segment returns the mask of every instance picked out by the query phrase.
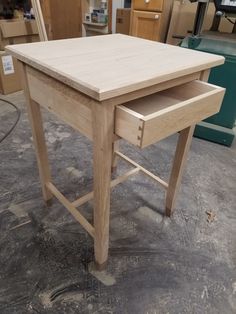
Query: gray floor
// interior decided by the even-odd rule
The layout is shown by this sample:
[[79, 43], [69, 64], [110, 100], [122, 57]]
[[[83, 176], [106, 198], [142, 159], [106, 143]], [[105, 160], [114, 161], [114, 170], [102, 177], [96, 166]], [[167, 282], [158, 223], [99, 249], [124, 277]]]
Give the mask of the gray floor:
[[[137, 175], [114, 189], [112, 193], [109, 263], [106, 272], [96, 273], [92, 268], [93, 252], [93, 244], [90, 238], [63, 207], [55, 200], [50, 208], [45, 208], [42, 200], [37, 168], [28, 121], [23, 107], [24, 99], [20, 92], [6, 98], [15, 102], [22, 110], [21, 119], [13, 133], [0, 146], [0, 314], [29, 313], [109, 313], [134, 314], [185, 313], [236, 313], [236, 147], [228, 148], [194, 138], [175, 213], [171, 219], [163, 217], [164, 203], [164, 193], [155, 183], [142, 175]], [[54, 182], [66, 196], [72, 200], [92, 189], [92, 147], [89, 141], [44, 111], [45, 128]], [[167, 180], [170, 169], [177, 136], [173, 136], [144, 150], [139, 150], [125, 142], [121, 143], [121, 150], [147, 168]], [[0, 102], [0, 138], [15, 118], [15, 113]], [[90, 221], [92, 218], [92, 202], [83, 206], [81, 210]], [[117, 175], [122, 173], [130, 167], [120, 161]], [[213, 220], [208, 222], [207, 210], [215, 215]], [[14, 227], [29, 220], [32, 222], [16, 229]]]

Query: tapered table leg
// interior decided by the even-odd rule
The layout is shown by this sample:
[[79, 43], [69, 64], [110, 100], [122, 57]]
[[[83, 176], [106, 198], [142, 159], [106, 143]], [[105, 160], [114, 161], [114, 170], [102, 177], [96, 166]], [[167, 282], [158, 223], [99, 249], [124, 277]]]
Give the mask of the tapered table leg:
[[47, 189], [46, 184], [51, 181], [51, 177], [49, 164], [48, 159], [47, 149], [45, 141], [43, 126], [41, 113], [39, 104], [32, 100], [30, 96], [27, 77], [25, 67], [22, 63], [21, 68], [22, 78], [24, 89], [29, 120], [31, 125], [32, 132], [34, 145], [36, 153], [37, 160], [40, 178], [42, 189], [43, 197], [46, 204], [49, 204], [52, 197], [51, 192]]
[[93, 107], [93, 125], [94, 157], [93, 161], [94, 169], [94, 219], [95, 237], [94, 241], [95, 259], [98, 268], [101, 269], [105, 267], [108, 258], [109, 238], [109, 227], [110, 205], [110, 185], [111, 175], [112, 157], [113, 147], [114, 117], [113, 113], [114, 113], [112, 106], [95, 103]]
[[182, 130], [179, 135], [179, 139], [177, 145], [171, 173], [169, 181], [169, 184], [166, 197], [166, 214], [167, 216], [171, 216], [172, 212], [173, 212], [177, 196], [179, 190], [183, 172], [187, 159], [188, 152], [190, 147], [195, 126], [196, 125], [194, 125]]
[[119, 140], [118, 140], [114, 142], [113, 141], [112, 150], [112, 172], [116, 170], [118, 161], [118, 156], [114, 153], [119, 150]]

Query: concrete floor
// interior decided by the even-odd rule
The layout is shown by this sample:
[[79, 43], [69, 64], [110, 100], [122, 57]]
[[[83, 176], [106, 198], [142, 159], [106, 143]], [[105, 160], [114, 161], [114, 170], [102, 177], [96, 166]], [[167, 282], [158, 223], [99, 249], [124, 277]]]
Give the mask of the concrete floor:
[[[21, 119], [15, 130], [0, 146], [0, 314], [29, 313], [82, 313], [159, 314], [200, 313], [225, 314], [236, 313], [236, 151], [236, 147], [228, 148], [194, 138], [175, 213], [171, 219], [164, 217], [164, 192], [148, 178], [142, 175], [137, 175], [114, 189], [112, 193], [109, 263], [106, 272], [98, 273], [94, 272], [91, 263], [93, 259], [93, 242], [68, 212], [55, 200], [50, 208], [45, 208], [42, 200], [37, 168], [27, 116], [23, 107], [24, 100], [22, 92], [6, 97], [18, 104], [22, 111]], [[92, 189], [92, 146], [88, 140], [44, 111], [45, 129], [54, 181], [63, 193], [72, 200]], [[145, 167], [167, 179], [170, 169], [177, 137], [176, 135], [141, 151], [125, 142], [121, 143], [121, 150]], [[11, 124], [16, 113], [0, 103], [0, 138]], [[81, 210], [90, 221], [92, 217], [92, 202], [83, 206]], [[130, 167], [120, 161], [117, 173], [121, 174]], [[211, 222], [207, 221], [207, 211], [212, 211], [215, 216]], [[14, 227], [31, 219], [30, 223], [16, 229]]]

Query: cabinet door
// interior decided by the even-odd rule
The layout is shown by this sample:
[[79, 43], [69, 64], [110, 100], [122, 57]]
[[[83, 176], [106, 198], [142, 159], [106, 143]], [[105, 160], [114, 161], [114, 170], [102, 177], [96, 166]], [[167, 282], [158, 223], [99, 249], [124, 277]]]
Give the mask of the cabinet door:
[[163, 7], [163, 1], [165, 0], [133, 0], [133, 9], [135, 10], [152, 11], [162, 11]]
[[161, 17], [161, 13], [151, 12], [137, 11], [133, 11], [132, 20], [131, 31], [131, 35], [133, 36], [151, 40], [158, 41], [160, 40], [160, 33]]
[[47, 29], [50, 34], [49, 39], [61, 39], [77, 37], [81, 37], [82, 33], [82, 29], [81, 14], [82, 16], [81, 7], [81, 0], [69, 0], [65, 1], [59, 0], [40, 0], [42, 8], [44, 18]]

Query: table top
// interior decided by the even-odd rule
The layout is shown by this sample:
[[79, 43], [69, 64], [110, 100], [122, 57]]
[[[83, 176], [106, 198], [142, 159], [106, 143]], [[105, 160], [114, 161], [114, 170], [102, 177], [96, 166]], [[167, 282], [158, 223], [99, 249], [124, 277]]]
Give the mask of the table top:
[[204, 70], [224, 63], [224, 57], [169, 45], [130, 36], [118, 34], [108, 35], [42, 42], [7, 46], [6, 50], [21, 61], [59, 80], [81, 92], [82, 92], [99, 101], [112, 98], [118, 96], [192, 73]]

